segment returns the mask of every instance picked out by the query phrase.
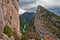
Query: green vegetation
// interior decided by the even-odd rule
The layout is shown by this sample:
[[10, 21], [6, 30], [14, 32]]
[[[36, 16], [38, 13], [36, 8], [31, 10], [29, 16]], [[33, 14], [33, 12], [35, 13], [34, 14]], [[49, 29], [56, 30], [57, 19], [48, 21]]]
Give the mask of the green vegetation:
[[25, 23], [26, 25], [26, 23], [25, 19], [20, 18], [20, 26], [23, 26]]
[[28, 29], [29, 28], [33, 29], [34, 33], [35, 32], [34, 21], [34, 17], [32, 17], [32, 18], [29, 22], [27, 28]]
[[32, 18], [28, 23], [25, 19], [21, 18], [20, 19], [20, 25], [21, 31], [22, 33], [27, 32], [25, 31], [29, 28], [32, 28], [34, 30], [35, 29], [34, 26], [34, 17], [32, 17]]
[[[27, 28], [25, 33], [23, 33], [21, 40], [29, 40], [27, 39], [31, 36], [27, 36], [30, 35], [32, 36], [30, 37], [35, 36], [35, 38], [33, 39], [37, 40], [41, 40], [39, 36], [37, 36], [34, 31], [32, 28]], [[35, 35], [33, 35], [28, 32], [34, 33], [32, 34], [35, 34]]]
[[28, 31], [31, 32], [29, 31], [33, 32], [35, 31], [31, 28], [27, 28], [26, 32], [27, 31]]
[[38, 37], [40, 36], [36, 36], [35, 40], [42, 40]]
[[56, 34], [59, 39], [60, 39], [60, 33], [59, 33], [57, 34]]
[[[27, 36], [27, 35], [31, 35], [29, 32], [31, 32], [32, 34], [35, 34], [35, 35], [32, 35], [32, 36], [36, 36], [34, 39], [36, 40], [40, 40], [40, 38], [36, 36], [36, 34], [35, 34], [35, 28], [34, 28], [34, 17], [32, 17], [32, 19], [28, 22], [25, 20], [21, 18], [20, 18], [20, 24], [21, 26], [20, 27], [21, 27], [22, 37], [21, 40], [27, 40], [30, 36]], [[24, 25], [26, 24], [26, 31], [24, 33], [22, 29], [24, 29], [25, 28]]]
[[51, 16], [55, 16], [60, 18], [60, 16], [59, 16], [54, 13], [50, 12], [50, 13]]
[[4, 33], [7, 35], [9, 36], [7, 37], [11, 37], [12, 35], [12, 29], [7, 25], [6, 24], [4, 28]]
[[34, 17], [31, 17], [33, 18], [29, 21], [28, 25], [29, 23], [29, 26], [34, 26]]
[[25, 35], [22, 35], [22, 36], [21, 40], [27, 40]]
[[16, 40], [21, 40], [20, 37], [20, 35], [19, 37], [15, 31], [13, 31], [13, 35], [15, 39]]
[[27, 24], [25, 19], [20, 18], [20, 25], [21, 27], [20, 28], [22, 33], [26, 31], [26, 29], [27, 25], [25, 24]]
[[[28, 38], [27, 34], [28, 35], [32, 35], [28, 33], [31, 32], [33, 32], [35, 34], [34, 22], [34, 19], [33, 19], [28, 22], [24, 22], [23, 18], [21, 21], [20, 19], [20, 23], [22, 23], [21, 26], [22, 28], [25, 23], [28, 24], [27, 29], [26, 27], [26, 32], [22, 32], [22, 36], [21, 40], [27, 40]], [[39, 37], [35, 37], [34, 39], [39, 40]], [[35, 36], [35, 35], [34, 34], [34, 36]]]

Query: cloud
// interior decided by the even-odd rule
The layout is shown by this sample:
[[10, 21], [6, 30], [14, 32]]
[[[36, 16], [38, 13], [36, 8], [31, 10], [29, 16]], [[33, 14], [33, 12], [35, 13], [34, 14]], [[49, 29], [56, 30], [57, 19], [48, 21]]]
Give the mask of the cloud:
[[19, 9], [19, 14], [23, 14], [23, 13], [27, 11], [20, 8]]
[[60, 5], [60, 0], [47, 0], [49, 1], [46, 0], [46, 4], [47, 3], [50, 5]]
[[60, 6], [60, 0], [38, 0], [37, 3], [39, 5], [41, 5], [45, 7], [54, 6]]
[[[51, 10], [51, 8], [55, 9], [52, 7], [57, 7], [55, 6], [60, 7], [60, 0], [19, 0], [19, 4], [20, 8], [28, 11], [32, 11], [36, 12], [37, 6], [40, 5], [48, 9], [50, 8]], [[54, 11], [53, 9], [52, 11]], [[59, 9], [60, 9], [60, 8], [59, 7]]]
[[36, 1], [38, 0], [20, 0], [19, 3], [20, 8], [24, 9], [28, 9], [34, 7], [35, 7]]
[[60, 0], [19, 0], [19, 6], [22, 8], [27, 9], [33, 7], [37, 7], [37, 5], [41, 5], [45, 7], [57, 5], [58, 7], [60, 4]]
[[19, 0], [19, 6], [22, 7], [24, 6], [25, 7], [29, 6], [31, 4], [35, 4], [36, 0]]

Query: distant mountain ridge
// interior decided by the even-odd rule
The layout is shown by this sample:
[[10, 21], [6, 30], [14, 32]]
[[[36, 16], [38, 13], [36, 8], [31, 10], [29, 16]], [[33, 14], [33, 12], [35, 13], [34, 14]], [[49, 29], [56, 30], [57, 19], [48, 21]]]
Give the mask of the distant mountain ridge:
[[55, 7], [57, 6], [49, 8], [47, 9], [50, 10], [57, 14], [59, 17], [60, 15], [60, 7]]
[[31, 18], [35, 16], [35, 13], [33, 12], [26, 12], [21, 15], [19, 17], [26, 20], [27, 21], [31, 20]]

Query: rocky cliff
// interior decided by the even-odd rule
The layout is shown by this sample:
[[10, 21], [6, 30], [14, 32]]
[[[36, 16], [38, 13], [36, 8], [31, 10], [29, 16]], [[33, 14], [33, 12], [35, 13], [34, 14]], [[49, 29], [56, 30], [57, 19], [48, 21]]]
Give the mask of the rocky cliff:
[[38, 6], [38, 8], [35, 16], [34, 23], [36, 33], [39, 35], [42, 40], [59, 40], [60, 36], [60, 28], [59, 30], [60, 26], [60, 17], [55, 14], [54, 13], [49, 11], [43, 7], [42, 6]]
[[0, 39], [7, 40], [2, 38], [5, 37], [1, 35], [3, 35], [3, 30], [5, 25], [9, 25], [13, 32], [14, 31], [19, 38], [21, 35], [19, 22], [18, 7], [18, 0], [0, 0]]

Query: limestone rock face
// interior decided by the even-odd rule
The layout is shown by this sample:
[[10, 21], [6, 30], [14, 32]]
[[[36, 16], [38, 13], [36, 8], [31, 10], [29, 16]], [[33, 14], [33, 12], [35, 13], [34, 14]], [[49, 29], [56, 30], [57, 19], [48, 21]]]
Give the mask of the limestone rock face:
[[[60, 23], [58, 23], [60, 19], [60, 18], [56, 15], [55, 14], [53, 15], [53, 13], [49, 11], [48, 10], [41, 6], [38, 6], [37, 12], [36, 12], [36, 15], [34, 20], [35, 31], [36, 31], [36, 33], [38, 34], [42, 40], [58, 40], [58, 39], [54, 33], [60, 33], [56, 31], [59, 31], [60, 29], [58, 27], [60, 25]], [[56, 24], [56, 21], [58, 21], [57, 23], [59, 24], [59, 25]], [[58, 20], [57, 19], [58, 19]], [[57, 35], [58, 35], [58, 34]]]
[[3, 38], [3, 25], [4, 27], [3, 18], [3, 12], [0, 6], [0, 38]]
[[21, 36], [20, 28], [19, 21], [18, 8], [18, 0], [0, 0], [0, 33], [1, 31], [0, 36], [2, 32], [3, 34], [3, 31], [4, 25], [8, 24], [12, 29], [12, 30], [16, 32], [17, 36]]

